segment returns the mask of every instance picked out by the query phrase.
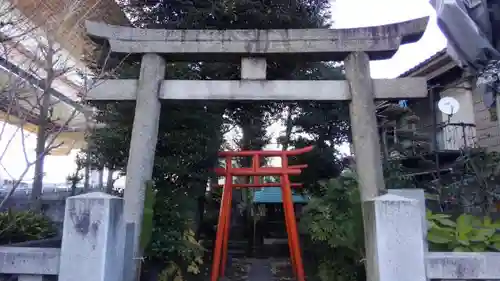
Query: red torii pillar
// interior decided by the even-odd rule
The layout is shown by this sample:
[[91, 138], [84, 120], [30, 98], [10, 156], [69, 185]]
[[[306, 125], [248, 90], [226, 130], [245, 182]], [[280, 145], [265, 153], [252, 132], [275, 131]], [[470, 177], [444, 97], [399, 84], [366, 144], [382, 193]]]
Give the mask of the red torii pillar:
[[[230, 225], [232, 193], [233, 188], [237, 187], [244, 188], [252, 188], [276, 186], [277, 183], [265, 184], [267, 183], [260, 183], [260, 176], [280, 176], [280, 184], [282, 192], [282, 197], [285, 215], [285, 221], [288, 238], [288, 242], [292, 267], [295, 275], [298, 281], [305, 281], [305, 278], [296, 221], [291, 188], [301, 186], [300, 184], [291, 184], [289, 175], [297, 175], [301, 173], [301, 169], [306, 168], [307, 165], [288, 166], [288, 157], [302, 154], [310, 151], [314, 148], [311, 146], [304, 148], [287, 151], [229, 151], [219, 152], [219, 157], [225, 157], [226, 168], [215, 168], [217, 175], [225, 177], [217, 230], [211, 276], [211, 281], [216, 281], [225, 275], [225, 269], [227, 261], [227, 255]], [[261, 157], [281, 157], [282, 167], [260, 167], [260, 161]], [[232, 168], [232, 161], [233, 157], [252, 157], [252, 167], [236, 168]], [[233, 176], [252, 176], [254, 179], [252, 184], [233, 184]]]

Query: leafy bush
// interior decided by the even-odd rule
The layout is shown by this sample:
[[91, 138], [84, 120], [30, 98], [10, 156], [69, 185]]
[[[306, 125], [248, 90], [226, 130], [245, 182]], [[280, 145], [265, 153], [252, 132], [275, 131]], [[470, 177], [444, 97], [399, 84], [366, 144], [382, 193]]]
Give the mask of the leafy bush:
[[[316, 273], [320, 280], [325, 281], [335, 280], [342, 281], [357, 281], [365, 280], [365, 270], [363, 261], [365, 257], [364, 249], [363, 225], [360, 198], [355, 174], [351, 172], [345, 172], [337, 179], [332, 179], [321, 184], [320, 196], [313, 196], [309, 203], [305, 208], [301, 217], [300, 226], [301, 231], [312, 244], [312, 247], [305, 248], [308, 259], [313, 259], [316, 263]], [[500, 251], [500, 221], [495, 222], [489, 217], [480, 218], [467, 214], [462, 214], [455, 221], [448, 214], [434, 214], [428, 210], [427, 217], [429, 228], [427, 239], [431, 250], [436, 251], [480, 252], [487, 251]]]
[[158, 190], [154, 198], [155, 204], [153, 204], [154, 208], [150, 242], [146, 248], [146, 254], [148, 261], [143, 265], [148, 266], [157, 266], [161, 269], [157, 277], [159, 281], [174, 280], [179, 281], [184, 280], [190, 276], [200, 274], [205, 249], [201, 246], [200, 242], [195, 239], [195, 233], [192, 229], [192, 223], [188, 218], [187, 212], [190, 211], [185, 209], [183, 197], [171, 197], [163, 196], [162, 190]]
[[468, 214], [462, 214], [454, 221], [450, 219], [451, 215], [441, 214], [434, 214], [430, 211], [427, 211], [427, 220], [429, 225], [429, 229], [427, 238], [430, 244], [432, 250], [463, 252], [473, 252], [496, 251], [500, 251], [500, 233], [496, 233], [500, 228], [500, 222], [493, 222], [488, 216], [481, 219]]
[[363, 260], [364, 256], [364, 241], [362, 216], [360, 198], [356, 180], [352, 174], [345, 173], [338, 179], [332, 179], [320, 185], [323, 196], [319, 197], [313, 197], [305, 208], [300, 223], [301, 231], [311, 240], [312, 246], [308, 257], [318, 259], [317, 275], [323, 281], [329, 281], [334, 279], [340, 281], [352, 281], [365, 280], [365, 272]]
[[0, 244], [4, 245], [8, 244], [41, 239], [54, 237], [57, 233], [57, 230], [54, 224], [46, 217], [40, 214], [29, 211], [9, 211], [0, 213]]
[[[192, 274], [197, 275], [201, 273], [200, 266], [203, 265], [203, 249], [199, 242], [195, 238], [195, 233], [191, 229], [183, 233], [181, 238], [176, 247], [176, 253], [181, 260], [181, 262], [172, 261], [168, 262], [165, 268], [160, 273], [158, 277], [158, 281], [167, 281], [171, 280], [180, 281], [185, 280], [187, 274]], [[186, 268], [185, 272], [182, 271], [185, 266]]]

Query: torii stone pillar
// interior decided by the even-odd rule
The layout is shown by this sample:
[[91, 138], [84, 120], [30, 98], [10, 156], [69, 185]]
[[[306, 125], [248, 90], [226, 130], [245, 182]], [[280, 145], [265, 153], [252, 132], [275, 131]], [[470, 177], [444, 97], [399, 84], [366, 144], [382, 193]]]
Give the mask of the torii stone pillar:
[[[108, 40], [112, 52], [144, 54], [141, 69], [140, 80], [107, 80], [100, 82], [88, 92], [87, 100], [137, 100], [136, 111], [128, 166], [127, 183], [125, 190], [125, 217], [128, 222], [135, 224], [136, 234], [134, 253], [138, 256], [138, 237], [142, 220], [143, 208], [144, 181], [151, 178], [154, 150], [157, 137], [159, 99], [234, 100], [350, 100], [350, 112], [354, 146], [362, 201], [373, 200], [385, 188], [384, 184], [377, 129], [374, 99], [403, 99], [423, 97], [427, 95], [425, 78], [370, 79], [369, 60], [387, 59], [393, 56], [401, 44], [412, 43], [420, 39], [427, 25], [428, 17], [405, 22], [374, 27], [346, 29], [255, 30], [152, 30], [123, 27], [91, 22], [86, 23], [87, 31], [92, 37]], [[266, 81], [266, 60], [285, 56], [289, 58], [313, 61], [345, 61], [347, 81]], [[162, 80], [164, 73], [164, 61], [156, 54], [164, 54], [172, 61], [242, 61], [241, 81], [228, 81]], [[377, 270], [377, 263], [385, 262], [377, 259], [377, 253], [367, 251], [367, 280], [381, 280]], [[373, 237], [365, 236], [367, 249], [372, 249], [374, 244]], [[302, 276], [297, 276], [297, 281], [304, 281]]]

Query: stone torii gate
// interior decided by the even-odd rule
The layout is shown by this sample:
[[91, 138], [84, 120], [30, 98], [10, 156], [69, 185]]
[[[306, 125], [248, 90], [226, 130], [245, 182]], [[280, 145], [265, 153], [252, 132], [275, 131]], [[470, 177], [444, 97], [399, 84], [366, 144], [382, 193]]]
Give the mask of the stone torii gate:
[[[385, 187], [383, 175], [374, 99], [403, 99], [425, 97], [427, 93], [426, 80], [422, 78], [371, 79], [368, 61], [392, 58], [400, 45], [418, 41], [427, 27], [428, 18], [421, 18], [404, 22], [374, 27], [343, 29], [240, 30], [180, 30], [142, 29], [108, 25], [103, 23], [87, 22], [85, 27], [91, 37], [108, 40], [112, 52], [131, 54], [143, 54], [139, 80], [102, 80], [86, 96], [86, 100], [137, 100], [128, 162], [125, 195], [125, 220], [135, 227], [133, 252], [136, 259], [140, 256], [138, 239], [143, 212], [145, 182], [151, 179], [158, 131], [158, 123], [161, 108], [160, 99], [201, 100], [349, 100], [353, 140], [362, 202], [373, 200]], [[346, 81], [266, 81], [266, 60], [279, 57], [313, 61], [345, 61]], [[171, 61], [241, 61], [241, 81], [222, 81], [164, 80], [166, 62], [164, 57]], [[365, 236], [368, 280], [380, 280], [386, 273], [378, 266], [382, 261], [373, 230], [365, 228]], [[370, 214], [365, 212], [365, 227], [370, 219]], [[136, 276], [137, 269], [129, 275]]]

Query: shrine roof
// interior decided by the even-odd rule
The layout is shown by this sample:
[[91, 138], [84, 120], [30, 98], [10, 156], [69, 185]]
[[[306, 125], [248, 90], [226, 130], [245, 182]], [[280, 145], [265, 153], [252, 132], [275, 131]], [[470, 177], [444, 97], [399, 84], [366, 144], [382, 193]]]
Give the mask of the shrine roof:
[[446, 51], [446, 49], [442, 49], [436, 53], [411, 68], [398, 76], [401, 77], [408, 77], [410, 76], [417, 71], [423, 68], [433, 61], [447, 54]]
[[[264, 204], [283, 203], [282, 199], [282, 195], [281, 188], [279, 187], [266, 187], [255, 192], [253, 198], [253, 203], [258, 204]], [[304, 204], [308, 202], [310, 200], [305, 196], [296, 194], [292, 194], [292, 199], [294, 203], [300, 203]]]

